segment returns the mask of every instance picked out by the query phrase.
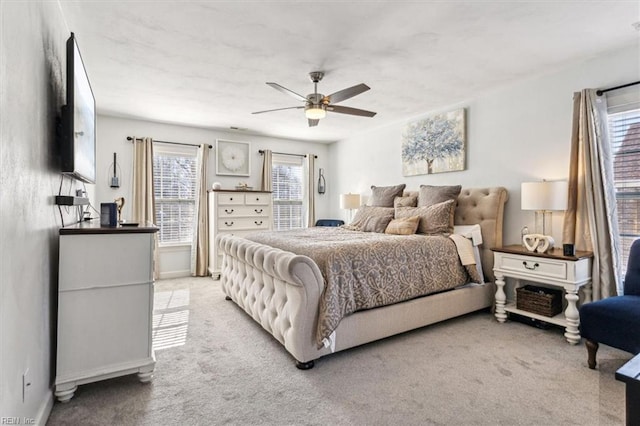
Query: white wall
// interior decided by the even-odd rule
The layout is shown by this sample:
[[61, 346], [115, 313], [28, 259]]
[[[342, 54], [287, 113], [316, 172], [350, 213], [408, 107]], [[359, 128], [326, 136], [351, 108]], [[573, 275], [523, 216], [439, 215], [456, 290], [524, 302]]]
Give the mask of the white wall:
[[[534, 213], [520, 210], [520, 182], [542, 180], [559, 180], [568, 178], [572, 111], [572, 93], [585, 88], [604, 88], [640, 80], [640, 50], [637, 44], [574, 65], [556, 73], [535, 78], [493, 91], [459, 104], [446, 106], [441, 112], [464, 107], [467, 113], [467, 166], [465, 171], [407, 177], [402, 177], [401, 162], [402, 134], [406, 121], [375, 129], [363, 134], [331, 145], [330, 156], [337, 184], [330, 195], [332, 211], [338, 212], [338, 193], [350, 192], [370, 196], [370, 185], [380, 186], [406, 183], [408, 189], [418, 189], [420, 184], [439, 185], [460, 184], [465, 187], [503, 186], [508, 189], [510, 196], [505, 213], [505, 244], [519, 243], [521, 227], [527, 225], [532, 232], [534, 228]], [[561, 245], [562, 213], [554, 213], [553, 236]], [[431, 111], [414, 118], [420, 118], [439, 111]], [[343, 218], [347, 212], [341, 212]]]
[[[26, 417], [44, 425], [53, 404], [52, 386], [55, 367], [55, 332], [57, 301], [58, 233], [61, 221], [57, 206], [53, 204], [61, 179], [55, 135], [55, 120], [65, 99], [65, 43], [69, 33], [57, 3], [48, 1], [4, 2], [0, 4], [1, 25], [0, 46], [0, 112], [0, 171], [1, 175], [0, 208], [0, 418], [19, 417], [23, 425]], [[23, 402], [22, 374], [27, 370], [30, 383]], [[63, 210], [64, 221], [68, 223], [74, 218]]]
[[[261, 182], [262, 157], [257, 150], [270, 149], [277, 152], [300, 154], [314, 154], [318, 156], [316, 160], [316, 181], [318, 168], [324, 168], [328, 189], [333, 184], [328, 156], [329, 146], [325, 144], [288, 140], [247, 134], [242, 132], [224, 131], [173, 125], [146, 121], [99, 115], [97, 121], [97, 182], [95, 186], [95, 197], [92, 197], [92, 203], [98, 210], [101, 202], [112, 202], [115, 198], [124, 197], [123, 219], [130, 218], [131, 208], [132, 144], [126, 136], [149, 137], [157, 140], [196, 144], [211, 144], [214, 148], [210, 154], [208, 181], [206, 185], [210, 188], [213, 182], [221, 182], [223, 188], [232, 189], [240, 182], [247, 182], [249, 186], [259, 189]], [[216, 139], [251, 142], [251, 177], [217, 176], [215, 166], [216, 162], [215, 147]], [[160, 277], [165, 278], [189, 275], [189, 246], [161, 248], [158, 260]], [[327, 195], [316, 194], [316, 217], [321, 218], [328, 217], [330, 211]], [[109, 186], [112, 173], [113, 152], [116, 152], [122, 174], [120, 178], [120, 188], [114, 189]]]

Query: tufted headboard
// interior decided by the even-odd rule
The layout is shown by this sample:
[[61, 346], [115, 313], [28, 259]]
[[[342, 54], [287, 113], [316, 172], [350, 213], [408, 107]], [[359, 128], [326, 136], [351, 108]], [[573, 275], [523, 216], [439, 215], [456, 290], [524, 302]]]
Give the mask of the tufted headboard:
[[[493, 270], [493, 254], [491, 249], [495, 247], [502, 247], [503, 241], [503, 220], [504, 206], [508, 199], [507, 189], [503, 187], [490, 187], [488, 188], [476, 188], [462, 189], [458, 199], [454, 220], [455, 225], [466, 225], [479, 224], [481, 228], [483, 243], [480, 249], [485, 280], [494, 282]], [[403, 195], [418, 195], [418, 191], [408, 191]]]

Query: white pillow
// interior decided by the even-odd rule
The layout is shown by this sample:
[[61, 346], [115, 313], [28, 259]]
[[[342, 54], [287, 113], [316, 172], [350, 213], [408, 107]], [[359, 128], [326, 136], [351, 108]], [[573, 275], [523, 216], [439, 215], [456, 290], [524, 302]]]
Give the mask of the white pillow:
[[458, 234], [463, 236], [471, 240], [473, 247], [473, 251], [477, 270], [479, 275], [482, 279], [482, 283], [479, 284], [484, 283], [484, 277], [480, 254], [478, 246], [482, 244], [483, 240], [482, 239], [481, 229], [480, 225], [476, 224], [474, 225], [458, 225], [454, 226], [454, 234]]
[[458, 225], [454, 226], [454, 231], [453, 233], [461, 235], [472, 240], [473, 245], [477, 246], [483, 243], [480, 225], [476, 224], [474, 225]]

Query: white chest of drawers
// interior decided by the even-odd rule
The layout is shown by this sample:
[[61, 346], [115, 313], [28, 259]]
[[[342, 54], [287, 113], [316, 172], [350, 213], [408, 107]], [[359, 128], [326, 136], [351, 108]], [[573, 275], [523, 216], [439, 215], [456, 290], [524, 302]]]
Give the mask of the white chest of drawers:
[[67, 402], [73, 397], [78, 385], [135, 373], [141, 382], [149, 382], [152, 378], [155, 365], [155, 359], [152, 343], [152, 324], [154, 285], [153, 276], [153, 256], [155, 227], [131, 227], [103, 228], [95, 224], [83, 223], [61, 229], [60, 234], [57, 345], [55, 396], [62, 402]]
[[209, 192], [209, 228], [210, 248], [209, 271], [214, 279], [219, 279], [222, 260], [222, 255], [214, 241], [217, 235], [228, 234], [243, 236], [256, 231], [272, 229], [272, 196], [270, 192], [256, 191], [245, 191], [215, 190]]

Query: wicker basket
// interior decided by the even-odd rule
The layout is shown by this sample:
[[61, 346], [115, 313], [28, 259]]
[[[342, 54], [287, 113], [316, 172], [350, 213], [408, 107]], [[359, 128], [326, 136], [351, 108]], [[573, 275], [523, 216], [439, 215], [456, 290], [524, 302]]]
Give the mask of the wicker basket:
[[562, 312], [562, 297], [563, 291], [558, 289], [552, 289], [544, 287], [540, 287], [531, 285], [527, 285], [516, 289], [517, 297], [516, 307], [519, 309], [545, 316], [552, 317]]

